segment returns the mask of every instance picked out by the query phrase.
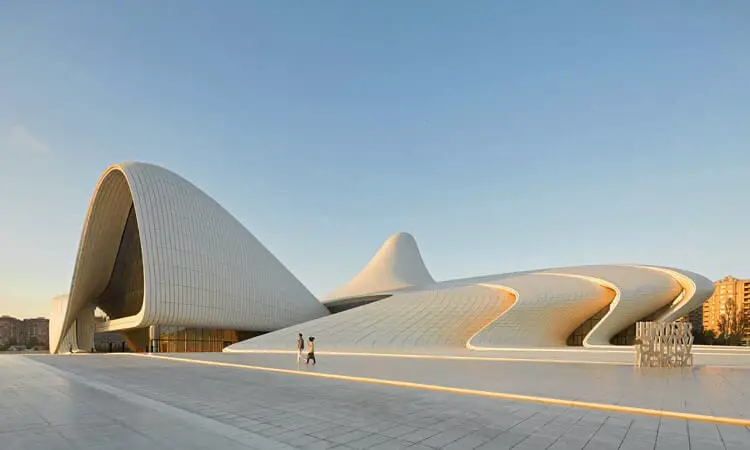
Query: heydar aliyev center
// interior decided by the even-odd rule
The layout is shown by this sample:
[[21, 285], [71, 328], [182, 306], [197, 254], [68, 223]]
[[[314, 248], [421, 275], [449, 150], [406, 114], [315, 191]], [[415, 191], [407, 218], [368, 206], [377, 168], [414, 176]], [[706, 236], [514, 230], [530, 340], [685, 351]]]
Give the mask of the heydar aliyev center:
[[[674, 321], [700, 306], [713, 292], [713, 282], [687, 270], [631, 264], [555, 268], [436, 282], [426, 268], [413, 236], [402, 232], [391, 237], [357, 276], [320, 301], [232, 215], [187, 180], [159, 166], [141, 163], [126, 163], [110, 166], [98, 181], [86, 216], [69, 293], [53, 300], [50, 328], [51, 353], [92, 350], [95, 332], [121, 332], [132, 351], [292, 351], [297, 333], [315, 336], [321, 350], [356, 352], [399, 352], [488, 351], [493, 349], [578, 346], [601, 347], [633, 344], [636, 321]], [[97, 310], [104, 314], [104, 320], [95, 316]]]

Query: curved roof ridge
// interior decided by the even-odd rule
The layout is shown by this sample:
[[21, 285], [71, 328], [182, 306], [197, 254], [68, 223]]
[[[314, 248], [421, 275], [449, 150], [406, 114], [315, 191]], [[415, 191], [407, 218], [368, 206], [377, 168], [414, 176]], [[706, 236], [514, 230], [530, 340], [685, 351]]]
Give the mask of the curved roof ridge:
[[423, 286], [435, 283], [425, 265], [415, 239], [410, 233], [401, 232], [393, 235], [386, 241], [366, 266], [353, 278], [345, 285], [337, 289], [326, 297], [325, 301], [329, 301], [352, 297], [356, 297], [415, 286]]

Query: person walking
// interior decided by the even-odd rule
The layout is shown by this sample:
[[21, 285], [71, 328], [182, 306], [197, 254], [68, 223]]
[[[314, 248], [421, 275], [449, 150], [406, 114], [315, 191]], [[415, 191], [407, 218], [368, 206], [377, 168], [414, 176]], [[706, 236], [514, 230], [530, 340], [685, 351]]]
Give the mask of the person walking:
[[301, 362], [303, 359], [303, 351], [305, 347], [305, 342], [302, 333], [298, 333], [297, 344], [297, 362]]
[[312, 360], [314, 366], [316, 362], [314, 351], [314, 344], [315, 338], [311, 336], [310, 338], [309, 336], [308, 349], [307, 358], [305, 364], [307, 365]]

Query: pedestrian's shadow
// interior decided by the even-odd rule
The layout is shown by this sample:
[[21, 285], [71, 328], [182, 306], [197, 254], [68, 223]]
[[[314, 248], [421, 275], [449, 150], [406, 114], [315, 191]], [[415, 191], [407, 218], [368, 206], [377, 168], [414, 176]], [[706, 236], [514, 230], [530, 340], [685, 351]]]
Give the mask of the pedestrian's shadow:
[[311, 371], [315, 370], [316, 366], [316, 364], [312, 364], [312, 363], [307, 364], [301, 361], [297, 361], [296, 365], [296, 369], [299, 371]]

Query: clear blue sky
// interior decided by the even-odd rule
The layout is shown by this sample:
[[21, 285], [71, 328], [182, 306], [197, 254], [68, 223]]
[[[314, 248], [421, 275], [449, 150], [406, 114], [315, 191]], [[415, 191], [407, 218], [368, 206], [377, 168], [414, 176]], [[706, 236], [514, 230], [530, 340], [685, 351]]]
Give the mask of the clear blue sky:
[[60, 2], [4, 1], [0, 15], [0, 313], [24, 316], [47, 315], [51, 296], [67, 292], [88, 201], [99, 175], [111, 163], [138, 159], [163, 165], [193, 182], [229, 210], [319, 297], [353, 277], [392, 232], [407, 231], [415, 235], [431, 273], [440, 279], [560, 265], [627, 262], [672, 265], [717, 278], [727, 274], [750, 277], [750, 51], [750, 2], [552, 1], [337, 1], [315, 2], [256, 1]]

